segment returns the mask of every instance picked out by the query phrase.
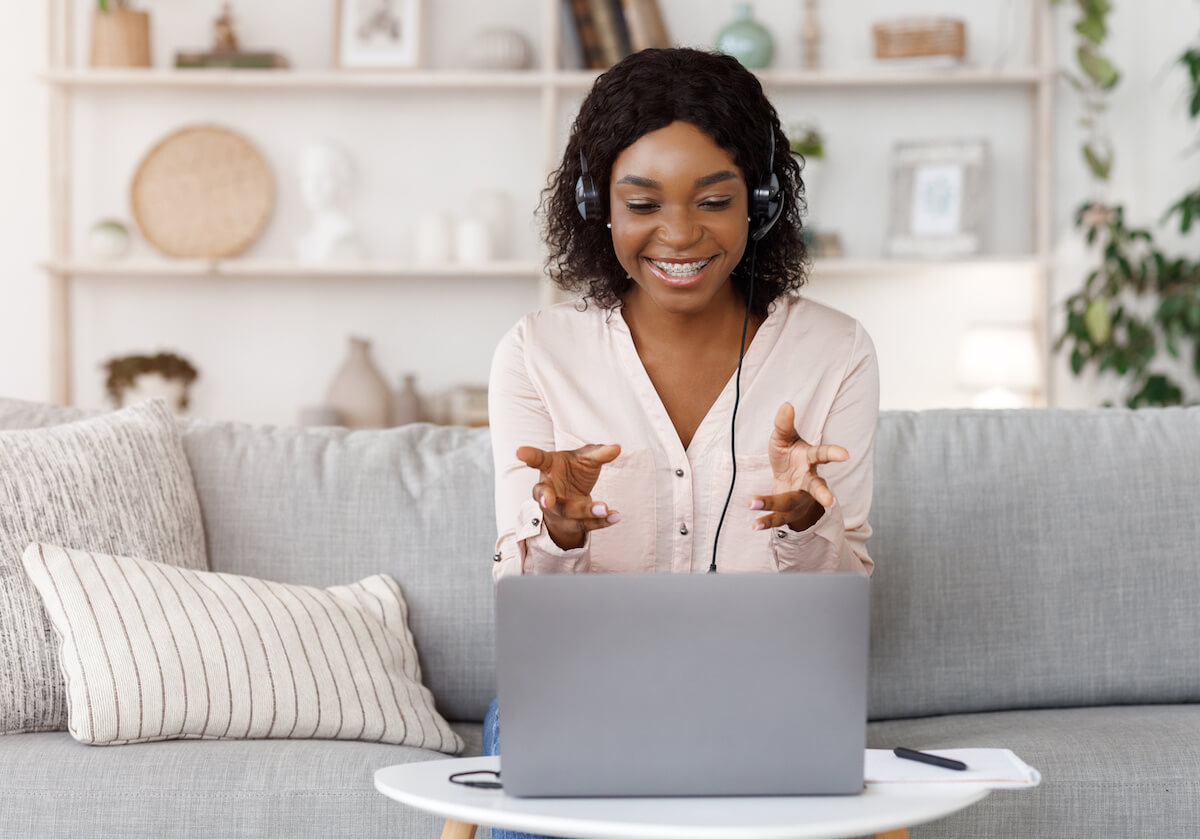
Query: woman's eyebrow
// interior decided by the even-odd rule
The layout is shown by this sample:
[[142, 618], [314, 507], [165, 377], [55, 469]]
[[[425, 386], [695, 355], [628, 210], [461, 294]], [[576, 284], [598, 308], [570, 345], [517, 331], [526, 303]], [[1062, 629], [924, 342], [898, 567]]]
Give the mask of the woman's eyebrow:
[[[735, 179], [739, 176], [735, 172], [728, 170], [723, 170], [698, 178], [695, 182], [695, 187], [700, 188], [730, 179]], [[655, 189], [662, 189], [662, 184], [652, 179], [630, 174], [618, 179], [617, 184], [629, 184], [641, 187]]]
[[731, 179], [735, 179], [739, 176], [735, 172], [728, 170], [723, 170], [701, 177], [696, 180], [695, 185], [698, 188], [706, 187], [725, 180]]

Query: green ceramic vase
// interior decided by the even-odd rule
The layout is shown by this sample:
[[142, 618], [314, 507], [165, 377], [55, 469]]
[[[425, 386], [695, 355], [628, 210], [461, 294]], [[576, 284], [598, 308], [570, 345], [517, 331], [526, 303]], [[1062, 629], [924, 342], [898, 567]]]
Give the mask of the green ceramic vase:
[[736, 16], [734, 21], [727, 26], [718, 34], [716, 46], [719, 51], [734, 57], [747, 68], [758, 69], [767, 67], [773, 59], [773, 40], [767, 29], [752, 18], [752, 3], [739, 3], [736, 7]]

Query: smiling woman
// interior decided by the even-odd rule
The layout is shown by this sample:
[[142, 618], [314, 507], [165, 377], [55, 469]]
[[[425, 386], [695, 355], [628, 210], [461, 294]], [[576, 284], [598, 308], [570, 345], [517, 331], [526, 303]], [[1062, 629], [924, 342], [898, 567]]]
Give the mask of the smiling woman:
[[[839, 571], [869, 574], [874, 566], [866, 550], [879, 378], [872, 341], [854, 319], [796, 295], [806, 278], [807, 258], [802, 239], [803, 185], [775, 111], [754, 75], [730, 57], [688, 49], [637, 52], [600, 76], [581, 107], [559, 169], [553, 174], [543, 200], [551, 275], [562, 288], [582, 292], [582, 299], [528, 314], [502, 339], [493, 360], [488, 400], [496, 475], [497, 542], [493, 575], [556, 573], [657, 573]], [[494, 706], [485, 723], [484, 751], [498, 751], [499, 710]]]
[[[800, 289], [805, 279], [809, 257], [800, 232], [805, 211], [803, 180], [773, 105], [766, 98], [757, 77], [731, 57], [689, 49], [645, 50], [627, 58], [599, 77], [577, 115], [562, 161], [544, 195], [545, 234], [551, 255], [549, 271], [556, 283], [566, 290], [581, 292], [603, 307], [617, 306], [630, 284], [630, 272], [618, 259], [605, 227], [587, 222], [576, 211], [575, 183], [582, 173], [581, 154], [597, 184], [612, 183], [612, 188], [600, 191], [601, 213], [609, 223], [610, 208], [617, 205], [616, 180], [629, 178], [627, 185], [647, 187], [644, 180], [658, 180], [646, 172], [625, 171], [613, 178], [618, 159], [638, 141], [676, 122], [687, 124], [724, 152], [724, 180], [731, 173], [744, 190], [773, 168], [785, 197], [784, 216], [775, 232], [761, 241], [756, 256], [758, 272], [753, 310], [763, 317], [771, 301], [784, 292]], [[730, 275], [743, 296], [748, 292], [749, 263], [745, 260], [736, 264]], [[722, 175], [718, 169], [700, 175]], [[733, 198], [726, 183], [724, 195]]]

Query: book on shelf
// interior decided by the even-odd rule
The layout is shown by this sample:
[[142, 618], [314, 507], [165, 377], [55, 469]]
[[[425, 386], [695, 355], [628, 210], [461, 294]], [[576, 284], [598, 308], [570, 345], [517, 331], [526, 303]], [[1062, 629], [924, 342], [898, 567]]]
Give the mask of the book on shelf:
[[591, 0], [564, 0], [568, 7], [570, 18], [574, 25], [582, 59], [582, 65], [588, 69], [605, 69], [609, 64], [606, 60], [604, 50], [601, 44], [599, 28], [593, 15]]
[[619, 4], [615, 10], [612, 0], [589, 0], [592, 20], [594, 21], [604, 62], [603, 67], [609, 67], [621, 60], [626, 54], [620, 41], [616, 18], [620, 11]]
[[580, 34], [572, 10], [572, 0], [561, 0], [561, 13], [562, 35], [560, 61], [563, 69], [576, 69], [588, 67], [580, 37]]
[[590, 69], [606, 69], [633, 52], [650, 47], [669, 47], [670, 43], [657, 0], [563, 0], [565, 32], [563, 52], [563, 60]]
[[624, 21], [628, 31], [632, 52], [648, 48], [666, 48], [672, 45], [665, 26], [657, 0], [621, 0]]

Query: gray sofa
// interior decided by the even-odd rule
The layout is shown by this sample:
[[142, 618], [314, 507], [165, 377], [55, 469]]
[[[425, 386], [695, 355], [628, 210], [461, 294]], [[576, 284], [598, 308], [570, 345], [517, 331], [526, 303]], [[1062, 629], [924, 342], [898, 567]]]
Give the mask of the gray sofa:
[[[1160, 410], [884, 413], [879, 424], [870, 552], [874, 558], [869, 744], [876, 747], [1005, 746], [1042, 771], [1043, 784], [1034, 791], [999, 792], [953, 817], [911, 830], [912, 837], [1200, 836], [1200, 515], [1200, 409]], [[493, 535], [491, 450], [487, 431], [420, 425], [378, 432], [290, 429], [194, 420], [183, 422], [185, 448], [196, 480], [213, 569], [324, 587], [387, 571], [403, 585], [426, 681], [443, 713], [478, 754], [482, 716], [494, 693], [491, 562]], [[438, 836], [441, 821], [388, 800], [373, 789], [372, 772], [392, 763], [439, 758], [438, 753], [358, 742], [285, 740], [164, 742], [114, 747], [86, 747], [60, 732], [0, 736], [0, 835], [27, 837], [148, 836]], [[0, 399], [0, 428], [31, 427], [73, 419], [79, 412]]]

